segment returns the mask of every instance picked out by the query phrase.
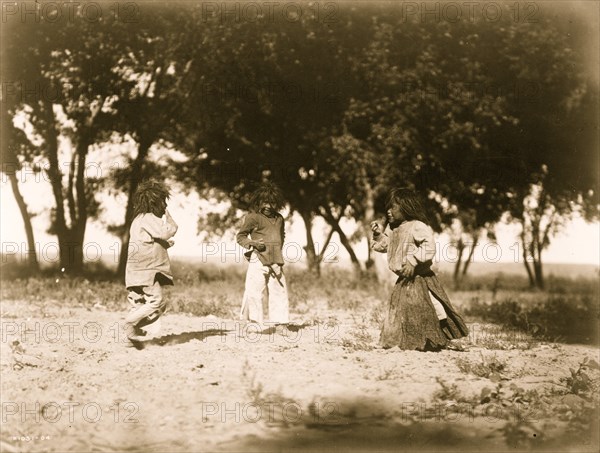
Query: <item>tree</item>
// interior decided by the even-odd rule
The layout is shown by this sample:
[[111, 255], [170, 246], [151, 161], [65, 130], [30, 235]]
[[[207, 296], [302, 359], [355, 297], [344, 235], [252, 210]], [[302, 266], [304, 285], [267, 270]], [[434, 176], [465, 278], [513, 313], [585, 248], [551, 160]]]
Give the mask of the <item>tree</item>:
[[[12, 115], [3, 108], [1, 115], [1, 133], [2, 139], [0, 159], [1, 170], [8, 178], [10, 182], [12, 191], [18, 206], [23, 222], [26, 235], [28, 264], [31, 270], [35, 272], [39, 270], [39, 264], [36, 251], [36, 247], [31, 219], [31, 215], [28, 209], [27, 204], [21, 192], [17, 172], [23, 168], [18, 156], [30, 156], [31, 150], [28, 145], [28, 141], [23, 132], [12, 124]], [[2, 107], [8, 107], [8, 102], [4, 102]]]
[[[115, 112], [111, 107], [115, 97], [128, 83], [112, 70], [119, 56], [118, 48], [124, 37], [124, 28], [109, 18], [96, 23], [82, 21], [69, 21], [65, 23], [24, 21], [10, 25], [11, 36], [6, 51], [8, 64], [3, 67], [3, 75], [15, 90], [11, 93], [9, 117], [19, 114], [24, 115], [32, 129], [26, 133], [31, 154], [21, 154], [19, 158], [27, 159], [37, 155], [45, 161], [44, 170], [48, 176], [55, 204], [52, 210], [50, 232], [57, 235], [60, 253], [60, 265], [66, 272], [75, 274], [82, 271], [84, 239], [88, 218], [95, 216], [99, 207], [94, 194], [104, 176], [86, 177], [87, 157], [91, 146], [106, 140], [111, 131]], [[68, 156], [65, 163], [62, 156], [65, 152]]]
[[[339, 203], [332, 202], [329, 189], [330, 174], [327, 160], [332, 147], [331, 134], [339, 124], [347, 101], [346, 87], [338, 89], [339, 81], [344, 78], [344, 54], [348, 49], [341, 48], [345, 26], [325, 27], [309, 19], [304, 18], [295, 23], [265, 20], [259, 24], [237, 23], [228, 28], [207, 22], [202, 25], [215, 33], [208, 33], [204, 44], [213, 51], [194, 61], [192, 71], [202, 85], [190, 98], [200, 112], [197, 124], [179, 144], [197, 163], [198, 187], [215, 186], [226, 192], [234, 202], [243, 202], [243, 194], [251, 190], [252, 184], [267, 177], [282, 186], [291, 209], [298, 212], [305, 223], [307, 235], [307, 253], [311, 267], [317, 271], [324, 246], [319, 252], [312, 236], [312, 223], [315, 216], [322, 215], [349, 245], [339, 226], [339, 218], [335, 212]], [[201, 120], [208, 116], [212, 118], [208, 125]]]
[[[125, 78], [136, 79], [136, 84], [120, 92], [113, 106], [119, 114], [119, 123], [114, 123], [114, 129], [122, 136], [132, 137], [138, 145], [136, 157], [128, 159], [130, 164], [115, 174], [117, 188], [127, 193], [124, 223], [109, 228], [122, 239], [117, 274], [124, 275], [128, 252], [129, 228], [133, 219], [133, 196], [141, 180], [151, 177], [168, 177], [148, 157], [153, 144], [169, 148], [179, 135], [186, 141], [187, 126], [193, 122], [189, 119], [196, 114], [194, 105], [187, 100], [197, 81], [191, 77], [191, 68], [199, 53], [205, 49], [197, 44], [202, 41], [201, 33], [203, 29], [192, 26], [190, 8], [179, 5], [161, 9], [161, 14], [148, 14], [143, 21], [132, 24], [132, 37], [114, 69]], [[172, 176], [177, 170], [170, 164]]]
[[[520, 223], [522, 227], [521, 238], [524, 264], [532, 287], [544, 288], [542, 252], [549, 245], [553, 234], [579, 210], [588, 221], [598, 217], [598, 183], [596, 170], [598, 165], [598, 126], [597, 119], [599, 110], [597, 82], [591, 81], [586, 71], [584, 49], [572, 47], [556, 22], [548, 18], [535, 27], [525, 27], [518, 24], [511, 26], [511, 34], [498, 41], [498, 46], [503, 46], [499, 56], [490, 69], [494, 71], [504, 68], [503, 75], [511, 77], [515, 89], [507, 93], [510, 108], [509, 113], [519, 121], [503, 130], [498, 142], [501, 152], [508, 157], [503, 169], [513, 178], [510, 190], [512, 201], [510, 208], [512, 219]], [[519, 44], [506, 47], [509, 40]]]
[[[142, 19], [131, 23], [108, 14], [94, 23], [81, 19], [61, 23], [45, 22], [39, 25], [36, 21], [11, 24], [12, 36], [7, 50], [11, 63], [3, 73], [26, 93], [32, 92], [31, 87], [38, 88], [33, 96], [16, 96], [10, 117], [27, 108], [28, 120], [39, 140], [28, 139], [34, 150], [33, 155], [43, 157], [47, 162], [46, 169], [55, 201], [50, 231], [58, 236], [61, 266], [69, 273], [81, 272], [83, 264], [83, 243], [88, 218], [95, 216], [99, 207], [93, 193], [110, 184], [118, 191], [126, 191], [128, 200], [123, 225], [109, 226], [109, 230], [118, 234], [123, 242], [118, 269], [123, 272], [127, 254], [128, 231], [132, 213], [132, 195], [141, 179], [161, 173], [160, 167], [148, 160], [151, 145], [169, 146], [169, 137], [180, 132], [194, 106], [181, 102], [188, 93], [182, 88], [195, 52], [195, 46], [183, 47], [180, 42], [183, 35], [190, 30], [188, 10], [179, 8], [165, 9], [161, 14], [149, 7]], [[87, 159], [91, 147], [112, 146], [128, 139], [136, 140], [138, 146], [137, 154], [129, 160], [131, 164], [96, 178], [86, 175]], [[62, 165], [61, 156], [64, 151], [72, 154], [66, 168]], [[189, 38], [196, 37], [198, 33], [189, 33]]]
[[353, 68], [364, 77], [365, 95], [350, 102], [344, 122], [344, 134], [337, 139], [338, 163], [346, 167], [346, 174], [358, 184], [351, 185], [353, 192], [349, 201], [367, 226], [371, 218], [373, 199], [379, 199], [391, 187], [402, 185], [411, 187], [428, 197], [428, 210], [434, 229], [441, 229], [445, 212], [439, 200], [443, 199], [455, 206], [454, 212], [464, 216], [469, 208], [475, 231], [479, 230], [500, 216], [502, 203], [507, 200], [491, 182], [495, 180], [492, 172], [481, 172], [482, 163], [489, 170], [492, 151], [490, 131], [513, 119], [505, 115], [505, 103], [491, 94], [476, 92], [477, 87], [489, 82], [491, 78], [479, 69], [479, 62], [472, 48], [463, 45], [475, 32], [472, 27], [451, 27], [447, 24], [402, 23], [403, 19], [392, 14], [375, 19], [373, 39]]
[[[455, 212], [464, 220], [468, 217], [475, 233], [499, 220], [504, 211], [510, 210], [523, 220], [524, 200], [531, 200], [532, 187], [542, 187], [536, 194], [542, 197], [528, 217], [531, 233], [526, 248], [534, 251], [534, 283], [542, 287], [541, 251], [553, 232], [542, 228], [568, 216], [572, 209], [582, 203], [584, 212], [589, 213], [594, 203], [588, 193], [597, 194], [597, 182], [591, 174], [589, 163], [597, 160], [597, 127], [589, 123], [589, 118], [597, 118], [597, 100], [582, 80], [581, 52], [570, 48], [550, 17], [535, 25], [507, 20], [492, 24], [479, 21], [449, 25], [446, 21], [433, 24], [407, 23], [392, 14], [376, 19], [374, 39], [357, 65], [359, 73], [363, 74], [368, 95], [352, 103], [346, 117], [345, 137], [341, 143], [358, 151], [342, 159], [356, 161], [361, 172], [368, 167], [359, 162], [367, 149], [378, 168], [386, 168], [389, 183], [410, 186], [425, 194], [432, 193], [456, 207]], [[440, 206], [432, 206], [434, 229], [441, 220]], [[563, 125], [579, 131], [576, 143]], [[356, 198], [359, 203], [369, 199], [360, 189]], [[541, 178], [543, 168], [548, 169], [548, 177]], [[581, 158], [572, 160], [573, 151]]]

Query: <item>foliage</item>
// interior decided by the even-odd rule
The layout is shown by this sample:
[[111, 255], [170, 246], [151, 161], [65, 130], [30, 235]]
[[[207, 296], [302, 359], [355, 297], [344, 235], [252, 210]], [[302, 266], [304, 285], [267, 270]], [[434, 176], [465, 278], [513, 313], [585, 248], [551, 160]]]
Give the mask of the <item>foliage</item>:
[[586, 399], [591, 400], [597, 390], [598, 384], [597, 380], [593, 380], [588, 374], [589, 370], [599, 370], [600, 366], [597, 362], [586, 357], [579, 365], [577, 369], [569, 368], [570, 376], [561, 378], [560, 381], [567, 389], [569, 393], [580, 396]]
[[[586, 69], [584, 46], [567, 38], [551, 7], [536, 22], [516, 21], [507, 3], [499, 21], [474, 20], [457, 22], [408, 20], [402, 10], [385, 3], [339, 5], [334, 22], [325, 23], [307, 14], [295, 21], [261, 16], [254, 21], [223, 22], [223, 17], [198, 15], [197, 5], [182, 2], [163, 7], [144, 3], [140, 20], [125, 24], [108, 16], [94, 24], [80, 19], [66, 24], [13, 22], [2, 78], [29, 86], [40, 85], [57, 96], [11, 97], [1, 107], [12, 120], [24, 115], [34, 131], [11, 148], [19, 161], [37, 165], [47, 162], [55, 203], [50, 230], [59, 236], [62, 259], [69, 269], [81, 270], [81, 248], [87, 221], [102, 208], [94, 197], [103, 188], [132, 195], [139, 180], [151, 176], [179, 180], [186, 189], [216, 189], [231, 201], [232, 209], [247, 209], [247, 195], [261, 180], [271, 180], [283, 187], [290, 210], [300, 213], [307, 228], [307, 251], [313, 262], [320, 259], [310, 235], [313, 218], [322, 215], [358, 266], [351, 242], [364, 236], [370, 221], [382, 211], [381, 198], [391, 186], [410, 186], [428, 199], [428, 213], [433, 227], [439, 231], [459, 217], [465, 234], [477, 237], [499, 220], [505, 211], [522, 224], [524, 249], [534, 257], [533, 279], [542, 286], [542, 252], [562, 223], [577, 211], [587, 220], [598, 217], [597, 159], [598, 135], [592, 120], [598, 113], [598, 91]], [[134, 144], [125, 167], [105, 174], [110, 180], [87, 178], [83, 172], [90, 149], [107, 149], [127, 140]], [[131, 206], [129, 200], [123, 224], [110, 226], [123, 240], [120, 267], [123, 271]], [[342, 216], [352, 216], [363, 230], [349, 239], [338, 224]], [[152, 149], [184, 152], [186, 159], [152, 162]], [[59, 164], [59, 144], [65, 142], [72, 161], [65, 172]], [[228, 221], [234, 211], [223, 218], [211, 215], [202, 225]], [[67, 243], [75, 243], [75, 263], [70, 262]]]
[[597, 296], [591, 294], [565, 296], [559, 295], [551, 295], [544, 300], [531, 304], [524, 304], [521, 300], [510, 298], [491, 304], [475, 300], [465, 311], [467, 315], [479, 317], [483, 320], [498, 323], [506, 327], [515, 328], [539, 338], [553, 340], [562, 339], [568, 342], [583, 342], [589, 344], [595, 344], [598, 340], [598, 328], [597, 321], [599, 314], [597, 303]]

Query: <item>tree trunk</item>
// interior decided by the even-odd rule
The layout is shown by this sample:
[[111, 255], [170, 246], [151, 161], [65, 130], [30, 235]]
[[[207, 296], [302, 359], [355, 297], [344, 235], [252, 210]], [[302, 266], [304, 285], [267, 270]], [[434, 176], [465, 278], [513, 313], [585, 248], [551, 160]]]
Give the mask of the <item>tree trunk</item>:
[[475, 249], [478, 244], [480, 233], [480, 231], [477, 231], [477, 232], [473, 239], [473, 243], [471, 248], [467, 259], [464, 263], [461, 279], [465, 277], [467, 273], [469, 266], [472, 261], [475, 250]]
[[455, 264], [453, 275], [453, 284], [455, 289], [458, 289], [460, 285], [460, 280], [462, 259], [462, 255], [465, 247], [461, 237], [457, 244], [457, 261]]
[[541, 259], [541, 258], [533, 262], [535, 263], [534, 264], [535, 282], [537, 288], [543, 290], [545, 286], [545, 282], [544, 281], [542, 264]]
[[309, 271], [315, 273], [317, 277], [320, 277], [320, 260], [316, 253], [314, 241], [312, 235], [312, 220], [310, 212], [302, 211], [298, 211], [303, 219], [305, 225], [307, 242], [305, 249], [307, 256], [307, 265]]
[[[535, 249], [533, 256], [533, 265], [535, 281], [535, 287], [541, 290], [545, 289], [544, 288], [544, 283], [542, 261], [542, 244], [539, 239], [539, 237], [534, 237], [533, 242]], [[539, 229], [535, 230], [538, 234], [536, 235], [539, 236]]]
[[88, 150], [92, 140], [92, 125], [95, 114], [90, 117], [87, 124], [80, 126], [80, 133], [76, 151], [77, 161], [75, 166], [74, 159], [70, 165], [67, 190], [66, 194], [70, 216], [70, 224], [68, 228], [66, 222], [62, 179], [63, 175], [59, 168], [58, 153], [58, 133], [52, 102], [46, 101], [43, 106], [43, 110], [48, 127], [44, 134], [49, 165], [47, 172], [55, 199], [56, 209], [54, 223], [54, 229], [58, 239], [61, 270], [68, 274], [80, 274], [83, 270], [83, 258], [84, 238], [88, 216], [85, 186], [85, 167]]
[[27, 253], [28, 257], [28, 264], [31, 270], [38, 272], [39, 270], [39, 263], [37, 257], [34, 236], [31, 220], [31, 217], [28, 211], [26, 203], [20, 191], [16, 174], [17, 173], [11, 172], [8, 175], [11, 185], [12, 191], [20, 211], [23, 220], [26, 236], [28, 249]]
[[[90, 130], [86, 128], [86, 130], [82, 130], [77, 149], [77, 168], [74, 189], [76, 197], [76, 219], [72, 219], [71, 235], [73, 243], [73, 262], [69, 263], [73, 274], [79, 274], [83, 272], [84, 262], [84, 244], [88, 215], [88, 205], [87, 196], [85, 188], [85, 168], [88, 150], [91, 143]], [[69, 203], [73, 202], [75, 198], [72, 193], [69, 197]], [[71, 190], [74, 190], [72, 185]]]
[[522, 254], [523, 258], [523, 262], [528, 276], [529, 282], [529, 286], [533, 289], [535, 286], [535, 282], [533, 274], [530, 266], [529, 266], [527, 249], [528, 251], [528, 245], [526, 240], [526, 236], [524, 230], [525, 226], [523, 224], [523, 231], [521, 234], [521, 241], [523, 250]]
[[61, 271], [68, 275], [79, 275], [83, 270], [83, 242], [80, 238], [76, 230], [68, 228], [60, 234], [56, 233], [59, 237], [60, 259], [60, 263]]
[[375, 194], [371, 186], [368, 182], [368, 178], [365, 178], [365, 190], [366, 194], [365, 203], [365, 212], [363, 230], [365, 235], [367, 239], [367, 260], [365, 264], [366, 271], [368, 271], [374, 267], [374, 262], [371, 256], [371, 240], [370, 238], [372, 233], [370, 226], [374, 219], [375, 215]]
[[328, 234], [323, 244], [322, 248], [319, 252], [317, 258], [317, 259], [320, 264], [323, 260], [328, 246], [329, 245], [332, 238], [334, 232], [333, 227]]
[[62, 181], [62, 172], [60, 171], [58, 159], [58, 149], [56, 123], [55, 117], [52, 108], [52, 103], [48, 101], [44, 102], [43, 112], [48, 128], [44, 133], [44, 137], [46, 144], [47, 157], [49, 163], [47, 173], [52, 189], [55, 201], [55, 215], [53, 228], [58, 239], [60, 263], [60, 267], [70, 271], [70, 259], [73, 254], [70, 248], [71, 239], [69, 236], [69, 230], [66, 225]]
[[345, 234], [339, 225], [339, 221], [327, 210], [323, 210], [325, 215], [326, 220], [334, 230], [339, 235], [341, 244], [342, 244], [349, 254], [353, 265], [356, 272], [360, 273], [361, 269], [360, 263], [350, 243]]

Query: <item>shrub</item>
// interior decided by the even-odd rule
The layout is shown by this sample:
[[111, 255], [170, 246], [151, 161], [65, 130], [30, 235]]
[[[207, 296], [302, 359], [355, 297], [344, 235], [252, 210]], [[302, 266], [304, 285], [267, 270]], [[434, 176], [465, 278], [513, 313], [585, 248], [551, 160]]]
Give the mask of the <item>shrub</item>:
[[569, 296], [553, 295], [532, 305], [526, 304], [521, 300], [512, 298], [505, 299], [496, 303], [488, 304], [477, 300], [472, 302], [465, 312], [468, 316], [474, 316], [490, 322], [498, 323], [506, 327], [518, 329], [540, 338], [551, 340], [563, 340], [567, 342], [581, 342], [589, 344], [596, 344], [599, 338], [598, 329], [599, 310], [596, 297], [589, 294], [579, 295], [575, 294]]

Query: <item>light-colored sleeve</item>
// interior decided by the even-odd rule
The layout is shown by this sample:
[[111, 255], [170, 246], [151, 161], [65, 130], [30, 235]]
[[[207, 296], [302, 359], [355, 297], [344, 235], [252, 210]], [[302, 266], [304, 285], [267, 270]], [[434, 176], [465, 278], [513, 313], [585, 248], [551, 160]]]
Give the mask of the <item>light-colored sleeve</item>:
[[374, 238], [371, 243], [371, 250], [382, 253], [386, 253], [388, 249], [389, 241], [389, 235], [391, 234], [391, 230], [388, 226], [383, 233], [378, 236], [377, 239]]
[[178, 229], [177, 225], [170, 215], [166, 215], [166, 221], [160, 218], [151, 213], [148, 213], [143, 215], [140, 227], [145, 231], [153, 238], [163, 240], [165, 241], [174, 236]]
[[242, 226], [238, 232], [236, 236], [236, 240], [238, 244], [244, 248], [249, 249], [251, 248], [250, 244], [252, 240], [248, 237], [258, 225], [254, 216], [250, 213], [245, 216]]
[[414, 243], [411, 244], [407, 252], [407, 261], [414, 266], [422, 262], [432, 261], [436, 253], [436, 248], [434, 239], [433, 230], [427, 225], [419, 221], [415, 221], [412, 232]]

